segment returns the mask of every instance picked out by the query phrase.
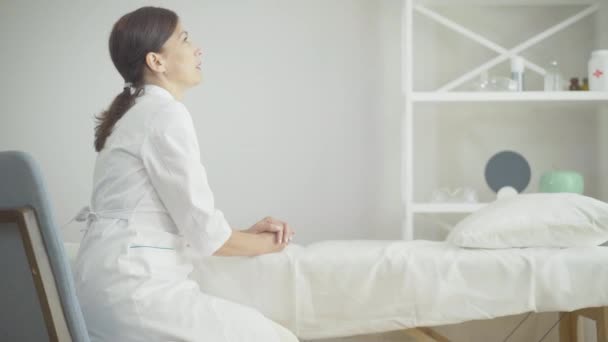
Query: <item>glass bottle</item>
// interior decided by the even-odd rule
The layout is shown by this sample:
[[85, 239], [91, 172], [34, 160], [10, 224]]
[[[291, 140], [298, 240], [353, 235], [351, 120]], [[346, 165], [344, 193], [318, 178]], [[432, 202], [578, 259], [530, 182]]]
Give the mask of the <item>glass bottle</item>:
[[581, 88], [579, 84], [579, 79], [577, 78], [572, 78], [570, 79], [570, 83], [569, 90], [572, 91], [576, 91], [581, 90]]
[[589, 89], [589, 82], [588, 78], [583, 78], [583, 82], [581, 88], [581, 90], [586, 91], [590, 90]]
[[562, 88], [563, 77], [559, 68], [557, 61], [552, 61], [546, 71], [546, 74], [544, 78], [544, 91], [560, 91], [564, 88]]

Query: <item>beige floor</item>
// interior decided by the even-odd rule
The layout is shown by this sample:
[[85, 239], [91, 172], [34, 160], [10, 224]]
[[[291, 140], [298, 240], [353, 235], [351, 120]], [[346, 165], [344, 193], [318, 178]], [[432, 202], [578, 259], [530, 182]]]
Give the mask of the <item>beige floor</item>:
[[[502, 342], [513, 328], [525, 317], [525, 314], [520, 315], [508, 316], [490, 320], [476, 321], [472, 321], [458, 324], [435, 327], [434, 329], [452, 341], [457, 342]], [[508, 340], [508, 342], [534, 342], [539, 341], [542, 337], [558, 319], [557, 313], [543, 313], [541, 314], [531, 314], [528, 318]], [[403, 335], [405, 334], [398, 332], [388, 332], [388, 333], [369, 335], [363, 335], [345, 338], [314, 340], [314, 342], [406, 342], [414, 340]], [[581, 322], [581, 330], [585, 330], [587, 333], [581, 341], [595, 341], [594, 327], [592, 322]], [[558, 325], [544, 338], [543, 342], [559, 342], [559, 337]], [[301, 342], [309, 342], [307, 341], [301, 340]]]

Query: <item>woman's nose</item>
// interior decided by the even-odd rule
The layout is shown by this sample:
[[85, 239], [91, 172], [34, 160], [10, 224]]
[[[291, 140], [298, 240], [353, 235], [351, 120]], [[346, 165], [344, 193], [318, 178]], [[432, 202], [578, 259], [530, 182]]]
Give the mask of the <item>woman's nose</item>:
[[201, 48], [197, 48], [195, 51], [195, 56], [199, 57], [202, 56], [202, 52]]

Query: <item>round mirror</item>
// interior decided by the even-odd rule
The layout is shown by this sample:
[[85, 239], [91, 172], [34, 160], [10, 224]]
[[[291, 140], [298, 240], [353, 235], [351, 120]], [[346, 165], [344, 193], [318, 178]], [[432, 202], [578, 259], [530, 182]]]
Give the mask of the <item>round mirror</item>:
[[531, 169], [526, 159], [521, 154], [511, 151], [501, 151], [490, 158], [486, 165], [485, 172], [485, 178], [488, 185], [494, 192], [498, 192], [502, 187], [509, 186], [514, 188], [520, 193], [528, 186], [531, 176]]

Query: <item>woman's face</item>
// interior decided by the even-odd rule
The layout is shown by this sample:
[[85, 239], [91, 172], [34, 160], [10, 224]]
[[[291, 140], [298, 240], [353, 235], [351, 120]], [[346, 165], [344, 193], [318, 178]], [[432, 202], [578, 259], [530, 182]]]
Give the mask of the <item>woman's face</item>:
[[200, 83], [202, 78], [201, 71], [201, 50], [191, 43], [188, 32], [183, 29], [179, 20], [175, 30], [172, 35], [165, 43], [161, 49], [161, 54], [164, 58], [165, 70], [164, 75], [168, 81], [182, 89], [186, 89], [194, 86]]

